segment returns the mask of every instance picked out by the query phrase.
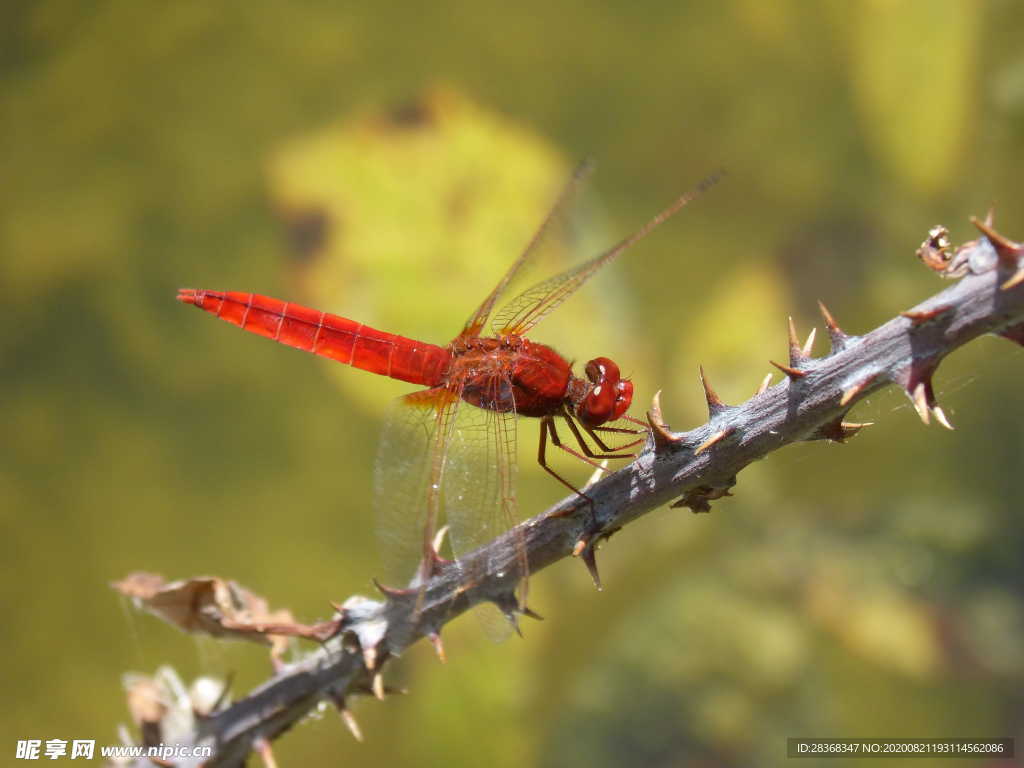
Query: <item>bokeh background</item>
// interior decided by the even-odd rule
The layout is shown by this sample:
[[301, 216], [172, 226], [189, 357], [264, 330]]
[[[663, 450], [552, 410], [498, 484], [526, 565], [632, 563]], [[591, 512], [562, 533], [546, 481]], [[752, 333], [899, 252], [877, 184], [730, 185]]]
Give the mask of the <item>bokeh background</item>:
[[[588, 285], [534, 333], [576, 359], [610, 355], [636, 380], [638, 411], [662, 388], [668, 422], [680, 429], [703, 421], [698, 362], [727, 402], [746, 399], [785, 348], [786, 315], [806, 334], [821, 298], [850, 332], [866, 331], [943, 287], [913, 256], [930, 225], [947, 223], [957, 242], [973, 237], [966, 217], [997, 203], [997, 220], [1010, 236], [1024, 237], [1024, 56], [1019, 45], [1024, 12], [1016, 2], [888, 2], [482, 3], [440, 0], [423, 9], [402, 3], [9, 0], [0, 14], [0, 286], [5, 318], [0, 335], [0, 501], [3, 609], [4, 754], [21, 738], [91, 738], [110, 744], [127, 716], [120, 676], [172, 663], [184, 678], [232, 673], [240, 695], [269, 674], [261, 647], [196, 639], [133, 611], [107, 584], [139, 568], [178, 578], [209, 573], [236, 580], [309, 622], [330, 615], [327, 601], [370, 591], [377, 565], [370, 497], [376, 437], [389, 399], [409, 389], [247, 335], [174, 302], [177, 287], [236, 289], [282, 296], [435, 342], [447, 341], [528, 238], [559, 182], [583, 155], [598, 159], [584, 230], [595, 246], [617, 239], [708, 173], [725, 166], [729, 178]], [[565, 561], [531, 580], [531, 606], [548, 618], [495, 645], [466, 617], [447, 631], [448, 665], [418, 645], [390, 669], [410, 695], [355, 704], [367, 741], [357, 745], [331, 710], [310, 719], [275, 746], [281, 765], [779, 765], [788, 736], [1024, 736], [1024, 537], [1018, 490], [1024, 467], [1024, 353], [1004, 340], [987, 337], [959, 352], [940, 368], [936, 391], [957, 431], [923, 427], [901, 393], [887, 390], [856, 409], [853, 420], [878, 422], [850, 443], [790, 446], [741, 474], [735, 497], [715, 504], [711, 515], [660, 509], [618, 535], [601, 550], [605, 592], [596, 593], [580, 563]], [[520, 424], [522, 509], [535, 514], [562, 495], [531, 461], [537, 425]]]

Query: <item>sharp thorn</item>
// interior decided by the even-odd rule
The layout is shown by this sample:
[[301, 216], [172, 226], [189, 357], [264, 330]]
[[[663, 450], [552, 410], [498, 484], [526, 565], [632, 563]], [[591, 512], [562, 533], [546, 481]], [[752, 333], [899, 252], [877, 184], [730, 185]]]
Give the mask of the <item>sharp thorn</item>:
[[646, 414], [647, 423], [650, 427], [656, 448], [664, 448], [680, 441], [671, 433], [663, 418], [660, 398], [662, 390], [658, 390], [652, 398], [652, 404], [650, 409]]
[[816, 328], [813, 327], [805, 343], [801, 350], [801, 354], [803, 358], [810, 358], [813, 347], [813, 345], [816, 335]]
[[438, 658], [441, 663], [446, 663], [446, 655], [442, 640], [439, 632], [433, 631], [428, 634], [428, 638], [433, 646], [433, 647]]
[[339, 713], [344, 723], [351, 734], [357, 742], [363, 742], [363, 736], [357, 721], [351, 711], [346, 707], [340, 707]]
[[867, 387], [876, 379], [878, 374], [874, 373], [865, 378], [852, 386], [843, 391], [839, 404], [842, 408], [848, 405], [852, 400], [855, 397]]
[[824, 303], [819, 300], [818, 305], [826, 326], [830, 339], [833, 352], [837, 352], [844, 348], [849, 337], [838, 325], [830, 312]]
[[443, 557], [433, 546], [433, 541], [424, 554], [424, 558], [419, 576], [422, 583], [429, 581], [435, 575], [439, 572], [442, 566], [450, 562], [447, 558]]
[[955, 429], [948, 420], [942, 408], [936, 405], [931, 408], [931, 412], [937, 422], [947, 429], [951, 430]]
[[788, 337], [790, 365], [796, 367], [803, 359], [803, 357], [800, 343], [798, 339], [794, 323], [792, 316], [788, 316]]
[[793, 323], [793, 316], [791, 313], [790, 318], [790, 359], [793, 360], [794, 356], [799, 358], [800, 354], [800, 341], [797, 337], [797, 328]]
[[275, 758], [269, 741], [264, 737], [257, 737], [254, 742], [257, 751], [265, 768], [277, 768], [277, 763]]
[[1007, 291], [1024, 282], [1024, 268], [1020, 268], [1016, 273], [1003, 283], [1000, 287], [1000, 291]]
[[[388, 599], [396, 599], [408, 596], [409, 590], [400, 588], [390, 587], [383, 584], [374, 577], [372, 580], [377, 590]], [[340, 605], [335, 607], [341, 609]]]
[[937, 318], [953, 309], [953, 305], [944, 305], [928, 310], [911, 311], [900, 312], [901, 316], [911, 320], [914, 327], [918, 326], [931, 320]]
[[516, 596], [514, 592], [503, 592], [491, 598], [519, 636], [522, 637], [522, 632], [518, 620], [518, 613], [537, 620], [542, 620], [541, 616], [530, 609], [525, 603], [525, 597], [521, 602]]
[[988, 209], [984, 220], [984, 224], [991, 228], [994, 224], [994, 215], [995, 207], [993, 203]]
[[363, 649], [363, 659], [365, 667], [369, 671], [373, 671], [376, 666], [378, 656], [376, 647], [372, 646]]
[[431, 545], [435, 555], [437, 555], [440, 559], [440, 550], [443, 544], [444, 538], [448, 531], [448, 525], [443, 525], [436, 533]]
[[839, 443], [843, 443], [847, 440], [853, 437], [862, 429], [873, 424], [873, 422], [858, 423], [842, 421], [840, 417], [817, 428], [807, 440], [817, 440], [822, 439]]
[[382, 674], [379, 671], [374, 674], [372, 682], [372, 692], [376, 699], [383, 701], [385, 698], [385, 692]]
[[701, 383], [704, 391], [710, 416], [712, 418], [722, 411], [727, 408], [723, 401], [720, 399], [711, 386], [704, 372], [703, 366], [699, 366], [699, 371]]
[[825, 304], [820, 300], [818, 300], [818, 306], [821, 314], [822, 314], [827, 330], [832, 331], [840, 331], [839, 327], [831, 313]]
[[694, 455], [698, 455], [708, 449], [728, 436], [734, 431], [734, 428], [727, 428], [716, 432], [694, 449]]
[[773, 375], [769, 372], [764, 378], [755, 393], [755, 397], [760, 395], [767, 391], [771, 381]]
[[1018, 259], [1024, 252], [1024, 246], [998, 233], [986, 217], [986, 221], [980, 221], [975, 217], [971, 217], [971, 222], [991, 243], [1004, 267], [1016, 268]]
[[926, 386], [925, 382], [922, 381], [917, 384], [912, 393], [912, 400], [915, 408], [922, 422], [926, 425], [930, 423], [929, 409], [927, 401]]
[[781, 371], [792, 380], [800, 379], [806, 376], [807, 372], [769, 360], [770, 363]]
[[595, 547], [586, 547], [582, 553], [582, 559], [588, 570], [597, 591], [602, 591], [603, 587], [601, 581], [596, 562], [596, 554]]
[[840, 429], [843, 433], [844, 439], [855, 436], [861, 429], [874, 425], [874, 422], [864, 422], [860, 423], [848, 422], [840, 422]]
[[664, 426], [664, 422], [661, 404], [661, 398], [662, 390], [660, 389], [653, 394], [651, 406], [647, 413], [649, 423], [652, 419], [660, 424]]

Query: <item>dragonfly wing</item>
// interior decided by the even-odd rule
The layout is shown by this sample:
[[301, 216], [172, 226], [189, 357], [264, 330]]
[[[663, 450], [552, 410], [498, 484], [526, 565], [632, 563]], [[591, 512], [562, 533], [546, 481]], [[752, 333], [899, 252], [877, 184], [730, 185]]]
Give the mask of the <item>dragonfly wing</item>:
[[498, 335], [506, 335], [513, 334], [524, 335], [542, 319], [570, 296], [602, 266], [612, 259], [608, 258], [596, 263], [607, 254], [603, 254], [597, 259], [591, 260], [528, 288], [501, 308], [495, 317], [492, 324], [494, 332]]
[[408, 585], [417, 577], [417, 569], [423, 558], [426, 544], [432, 541], [441, 522], [442, 482], [452, 432], [458, 416], [460, 400], [456, 393], [442, 386], [413, 393], [395, 400], [387, 415], [379, 446], [374, 477], [374, 502], [378, 539], [385, 578], [390, 585]]
[[[516, 416], [512, 413], [501, 413], [469, 406], [463, 410], [454, 431], [445, 482], [445, 507], [453, 553], [467, 571], [467, 577], [476, 578], [469, 571], [469, 567], [490, 569], [505, 565], [507, 552], [495, 551], [490, 561], [468, 562], [467, 555], [512, 529], [519, 518], [515, 492], [516, 454]], [[518, 569], [520, 564], [514, 563], [512, 567]]]
[[[461, 404], [449, 389], [434, 388], [400, 398], [392, 405], [381, 440], [376, 472], [374, 496], [378, 538], [386, 577], [392, 585], [415, 585], [426, 542], [431, 542], [442, 524], [448, 526], [448, 542], [468, 585], [480, 580], [487, 573], [503, 572], [512, 590], [518, 583], [520, 600], [525, 600], [526, 568], [525, 542], [520, 531], [512, 531], [518, 516], [515, 494], [516, 419], [514, 413], [503, 413]], [[507, 636], [511, 626], [496, 610], [477, 611], [488, 635], [498, 641]], [[493, 547], [486, 559], [474, 554], [477, 549], [504, 535], [505, 546]]]
[[600, 269], [612, 261], [667, 219], [722, 178], [720, 173], [708, 177], [693, 189], [678, 198], [634, 233], [604, 252], [581, 264], [531, 287], [513, 299], [498, 311], [491, 325], [497, 335], [517, 334], [524, 335], [549, 313], [560, 305]]
[[478, 336], [484, 328], [496, 303], [511, 282], [528, 262], [539, 260], [548, 251], [562, 249], [571, 236], [570, 215], [573, 201], [580, 187], [594, 167], [591, 161], [585, 160], [576, 169], [556, 200], [551, 209], [521, 254], [512, 264], [492, 291], [468, 320], [462, 333], [463, 336]]
[[[514, 529], [519, 517], [515, 491], [516, 459], [516, 417], [514, 413], [502, 413], [468, 406], [462, 410], [453, 433], [444, 487], [445, 505], [451, 545], [466, 584], [478, 582], [485, 574], [502, 574], [511, 591], [518, 588], [518, 602], [525, 604], [528, 581], [528, 569], [523, 531]], [[474, 611], [485, 631], [493, 640], [500, 641], [508, 636], [512, 625], [493, 605], [486, 605]], [[491, 546], [484, 558], [478, 551], [485, 545]]]

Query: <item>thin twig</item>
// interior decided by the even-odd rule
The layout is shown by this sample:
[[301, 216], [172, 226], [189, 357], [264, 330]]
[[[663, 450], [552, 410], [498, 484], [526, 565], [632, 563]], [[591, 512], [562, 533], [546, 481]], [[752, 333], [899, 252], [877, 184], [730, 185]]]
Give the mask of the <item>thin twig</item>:
[[[668, 503], [706, 512], [710, 502], [728, 494], [742, 468], [789, 443], [821, 439], [844, 440], [866, 425], [844, 423], [843, 417], [860, 399], [892, 383], [904, 388], [926, 425], [931, 418], [949, 427], [932, 391], [931, 379], [941, 360], [953, 350], [986, 333], [997, 332], [1024, 344], [1024, 285], [1010, 280], [1021, 268], [1021, 253], [1007, 259], [1005, 238], [995, 244], [984, 238], [964, 245], [955, 256], [927, 262], [962, 280], [863, 336], [847, 336], [822, 305], [833, 348], [824, 358], [809, 358], [792, 337], [793, 353], [780, 383], [760, 390], [745, 403], [729, 407], [717, 399], [704, 379], [712, 416], [709, 422], [688, 432], [674, 433], [664, 426], [658, 405], [649, 419], [657, 428], [637, 461], [586, 488], [592, 507], [573, 495], [467, 556], [465, 570], [454, 563], [441, 564], [423, 592], [382, 588], [383, 600], [353, 596], [337, 611], [331, 638], [299, 663], [284, 666], [274, 677], [228, 707], [196, 719], [192, 734], [175, 734], [180, 743], [213, 745], [214, 758], [175, 765], [241, 766], [256, 745], [272, 742], [323, 701], [333, 701], [347, 718], [346, 698], [355, 694], [385, 695], [380, 667], [424, 636], [443, 654], [439, 633], [445, 624], [481, 601], [495, 602], [513, 623], [530, 609], [518, 606], [514, 592], [518, 560], [513, 540], [524, 540], [532, 574], [576, 553], [596, 575], [595, 544], [642, 515]], [[484, 574], [475, 584], [467, 584], [463, 573]]]

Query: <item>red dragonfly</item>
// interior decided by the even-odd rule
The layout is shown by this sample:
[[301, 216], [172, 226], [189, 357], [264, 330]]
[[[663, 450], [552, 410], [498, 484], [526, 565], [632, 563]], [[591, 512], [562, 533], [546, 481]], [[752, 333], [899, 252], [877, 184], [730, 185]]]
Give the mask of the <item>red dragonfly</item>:
[[[384, 430], [375, 477], [375, 501], [384, 554], [408, 569], [419, 560], [411, 585], [425, 585], [438, 561], [434, 542], [442, 519], [446, 522], [453, 551], [459, 558], [512, 527], [518, 518], [515, 497], [516, 415], [540, 418], [539, 464], [566, 487], [587, 498], [547, 464], [547, 442], [592, 465], [605, 458], [629, 458], [621, 452], [637, 442], [611, 449], [598, 433], [604, 431], [636, 434], [638, 430], [609, 426], [626, 415], [633, 396], [633, 383], [621, 376], [619, 367], [605, 356], [592, 359], [584, 367], [585, 378], [577, 377], [566, 359], [555, 350], [525, 337], [535, 325], [596, 273], [718, 180], [716, 174], [682, 196], [633, 234], [594, 258], [525, 290], [494, 314], [496, 303], [519, 272], [564, 225], [569, 202], [590, 167], [585, 163], [578, 169], [527, 246], [449, 345], [439, 346], [371, 328], [350, 319], [256, 294], [182, 289], [177, 298], [258, 335], [371, 372], [427, 388], [401, 397]], [[520, 543], [513, 583], [520, 582], [519, 601], [524, 604], [527, 569], [525, 550]], [[556, 429], [556, 417], [565, 421], [579, 450], [563, 443]], [[483, 335], [493, 313], [489, 335]]]

